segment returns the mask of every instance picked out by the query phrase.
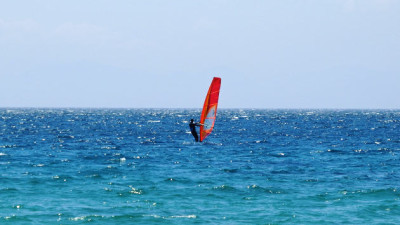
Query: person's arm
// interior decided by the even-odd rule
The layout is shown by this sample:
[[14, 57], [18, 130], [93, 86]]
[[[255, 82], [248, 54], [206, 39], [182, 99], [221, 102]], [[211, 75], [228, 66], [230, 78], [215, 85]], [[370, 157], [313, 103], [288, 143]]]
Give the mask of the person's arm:
[[200, 123], [196, 123], [196, 126], [204, 126], [204, 124]]

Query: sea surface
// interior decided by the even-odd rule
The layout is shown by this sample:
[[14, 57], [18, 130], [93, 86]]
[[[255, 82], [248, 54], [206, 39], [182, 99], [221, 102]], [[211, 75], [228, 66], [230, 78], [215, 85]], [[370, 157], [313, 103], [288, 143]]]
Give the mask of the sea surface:
[[200, 109], [30, 109], [2, 108], [0, 112], [0, 224], [400, 224], [400, 110], [283, 110], [219, 109], [213, 133], [203, 143], [196, 143], [190, 133], [188, 124], [191, 118], [198, 120], [200, 116]]

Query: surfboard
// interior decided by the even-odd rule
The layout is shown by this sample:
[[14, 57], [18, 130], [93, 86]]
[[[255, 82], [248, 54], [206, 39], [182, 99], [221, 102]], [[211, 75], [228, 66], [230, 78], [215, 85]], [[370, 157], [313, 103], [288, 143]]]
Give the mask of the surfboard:
[[217, 109], [219, 97], [220, 88], [221, 84], [221, 78], [217, 77], [214, 77], [212, 81], [206, 96], [201, 115], [200, 122], [202, 124], [204, 124], [200, 126], [200, 142], [202, 142], [206, 137], [210, 135], [214, 127], [215, 122], [217, 113]]

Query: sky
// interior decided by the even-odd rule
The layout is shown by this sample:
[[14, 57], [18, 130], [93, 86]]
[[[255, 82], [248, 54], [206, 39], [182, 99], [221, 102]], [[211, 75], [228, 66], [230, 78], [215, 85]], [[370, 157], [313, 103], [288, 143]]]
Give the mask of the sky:
[[41, 107], [138, 108], [201, 108], [207, 91], [213, 77], [217, 76], [222, 78], [219, 108], [243, 108], [288, 109], [292, 108], [355, 109], [400, 109], [400, 1], [396, 0], [170, 0], [148, 0], [144, 1], [126, 0], [71, 0], [65, 1], [43, 0], [0, 0], [0, 107]]

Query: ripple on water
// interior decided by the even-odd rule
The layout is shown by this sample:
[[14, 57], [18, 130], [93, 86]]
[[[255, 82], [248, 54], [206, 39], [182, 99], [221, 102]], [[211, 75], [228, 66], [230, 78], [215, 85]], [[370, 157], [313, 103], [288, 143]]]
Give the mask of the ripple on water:
[[400, 111], [305, 110], [219, 110], [213, 133], [203, 143], [196, 143], [188, 130], [188, 120], [199, 117], [201, 110], [97, 109], [0, 109], [0, 223], [21, 224], [82, 224], [86, 223], [103, 224], [266, 224], [390, 224], [400, 220], [399, 193], [399, 131]]

